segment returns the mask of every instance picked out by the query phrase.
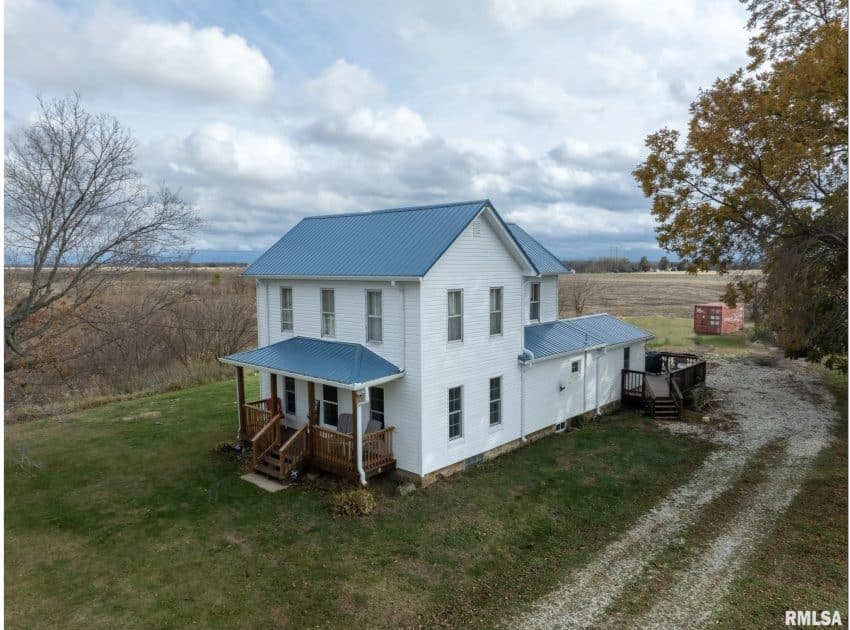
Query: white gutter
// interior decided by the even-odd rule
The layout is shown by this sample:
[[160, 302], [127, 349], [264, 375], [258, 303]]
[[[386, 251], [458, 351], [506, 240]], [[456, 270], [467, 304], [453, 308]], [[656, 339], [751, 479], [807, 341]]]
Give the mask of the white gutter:
[[361, 428], [364, 410], [364, 406], [369, 404], [370, 400], [369, 395], [369, 388], [365, 386], [362, 400], [358, 402], [357, 406], [355, 428], [356, 462], [357, 471], [359, 476], [359, 480], [362, 486], [367, 486], [367, 481], [365, 471], [363, 467], [363, 437]]
[[327, 385], [350, 391], [357, 391], [365, 387], [376, 386], [401, 378], [405, 375], [404, 371], [378, 378], [362, 383], [355, 383], [351, 384], [347, 383], [339, 382], [299, 373], [280, 370], [275, 370], [268, 367], [239, 361], [235, 361], [225, 358], [218, 358], [219, 362], [224, 364], [238, 366], [278, 375], [304, 380], [312, 381], [318, 384]]

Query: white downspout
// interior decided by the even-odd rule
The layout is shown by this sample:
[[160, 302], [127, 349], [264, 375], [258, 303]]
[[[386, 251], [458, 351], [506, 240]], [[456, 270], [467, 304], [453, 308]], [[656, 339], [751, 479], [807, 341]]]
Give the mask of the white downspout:
[[521, 434], [520, 437], [522, 442], [527, 442], [525, 431], [525, 405], [524, 384], [526, 368], [531, 365], [535, 359], [534, 353], [524, 347], [523, 348], [523, 354], [527, 354], [531, 357], [528, 361], [524, 361], [521, 365], [521, 424], [520, 429]]
[[587, 413], [587, 395], [586, 391], [587, 371], [587, 357], [588, 355], [587, 350], [585, 350], [583, 360], [583, 400], [582, 413]]
[[363, 450], [362, 421], [365, 405], [368, 405], [370, 401], [368, 387], [363, 387], [364, 394], [361, 401], [358, 401], [355, 426], [356, 463], [357, 471], [359, 476], [359, 480], [362, 486], [367, 486], [367, 481], [365, 471], [363, 467]]
[[600, 358], [603, 353], [601, 350], [597, 355], [595, 359], [595, 401], [596, 403], [595, 408], [596, 416], [601, 415], [600, 409], [599, 392], [599, 372]]
[[400, 286], [402, 301], [402, 364], [401, 369], [403, 373], [406, 369], [406, 331], [407, 333], [406, 324], [406, 296], [404, 287]]

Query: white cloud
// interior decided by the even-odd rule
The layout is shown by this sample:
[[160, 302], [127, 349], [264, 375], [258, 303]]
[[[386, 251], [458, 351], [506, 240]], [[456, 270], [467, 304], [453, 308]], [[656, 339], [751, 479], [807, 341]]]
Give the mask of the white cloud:
[[365, 105], [382, 98], [385, 92], [385, 88], [372, 75], [368, 70], [356, 64], [349, 63], [344, 59], [338, 59], [333, 65], [325, 69], [318, 77], [307, 82], [305, 91], [311, 105], [319, 105], [330, 111], [341, 113], [356, 107]]
[[[651, 4], [641, 0], [609, 0], [602, 2], [591, 0], [490, 0], [490, 13], [505, 29], [518, 30], [538, 22], [576, 18], [582, 13], [599, 14], [611, 22], [617, 22], [669, 35], [681, 35], [682, 31], [691, 31], [709, 21], [725, 23], [725, 18], [733, 15], [729, 9], [712, 7], [707, 10], [705, 4], [699, 4], [694, 0], [655, 0]], [[735, 20], [736, 28], [741, 25]]]
[[412, 149], [421, 146], [431, 138], [431, 133], [421, 116], [407, 107], [402, 106], [386, 111], [377, 111], [367, 108], [360, 108], [350, 113], [324, 118], [309, 124], [302, 134], [308, 141], [331, 145], [359, 145], [363, 151]]
[[218, 27], [195, 28], [186, 23], [142, 23], [128, 20], [120, 39], [104, 51], [104, 59], [122, 76], [140, 83], [227, 100], [233, 98], [252, 103], [261, 103], [271, 96], [273, 85], [273, 70], [261, 51], [250, 45], [241, 36], [226, 34]]
[[6, 41], [7, 69], [12, 75], [39, 88], [78, 89], [87, 87], [103, 89], [127, 85], [158, 88], [205, 99], [261, 103], [270, 99], [274, 85], [274, 74], [271, 65], [261, 51], [238, 35], [226, 33], [218, 27], [197, 28], [186, 23], [149, 22], [123, 12], [99, 5], [88, 14], [77, 15], [49, 3], [36, 0], [14, 0], [7, 5]]
[[501, 113], [525, 120], [546, 119], [556, 119], [562, 116], [573, 115], [577, 109], [587, 106], [553, 81], [537, 78], [529, 80], [509, 81], [491, 90], [489, 95]]
[[254, 132], [238, 130], [225, 123], [215, 123], [201, 128], [188, 137], [185, 142], [185, 154], [189, 163], [176, 165], [182, 172], [201, 171], [209, 174], [246, 180], [277, 182], [302, 174], [308, 170], [308, 166], [295, 149], [279, 137]]

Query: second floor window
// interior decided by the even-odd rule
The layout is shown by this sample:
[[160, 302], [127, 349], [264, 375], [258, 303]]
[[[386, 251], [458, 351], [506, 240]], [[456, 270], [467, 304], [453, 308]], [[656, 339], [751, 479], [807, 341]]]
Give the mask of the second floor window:
[[321, 306], [322, 310], [321, 331], [322, 336], [335, 337], [335, 316], [334, 293], [334, 289], [321, 289]]
[[366, 290], [367, 314], [367, 341], [378, 342], [382, 342], [382, 291]]
[[453, 341], [462, 340], [462, 331], [463, 327], [462, 318], [463, 307], [462, 290], [450, 290], [448, 293], [448, 340]]
[[630, 347], [625, 347], [624, 350], [624, 363], [623, 368], [627, 370], [630, 369]]
[[281, 303], [281, 332], [293, 331], [294, 326], [293, 317], [292, 294], [292, 289], [289, 287], [282, 287], [280, 299]]
[[529, 319], [532, 321], [540, 321], [540, 292], [541, 286], [539, 282], [530, 283], [530, 310]]
[[498, 335], [502, 333], [502, 288], [490, 288], [490, 335]]

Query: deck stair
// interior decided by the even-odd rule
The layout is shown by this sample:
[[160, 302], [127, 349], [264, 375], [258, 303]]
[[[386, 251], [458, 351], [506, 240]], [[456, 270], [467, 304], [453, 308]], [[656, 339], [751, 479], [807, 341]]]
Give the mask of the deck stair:
[[706, 375], [706, 364], [704, 359], [694, 354], [659, 353], [663, 359], [661, 372], [654, 373], [623, 369], [621, 379], [621, 394], [623, 402], [641, 405], [651, 417], [658, 419], [681, 420], [684, 404], [684, 394], [693, 389], [704, 384]]

